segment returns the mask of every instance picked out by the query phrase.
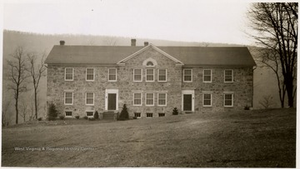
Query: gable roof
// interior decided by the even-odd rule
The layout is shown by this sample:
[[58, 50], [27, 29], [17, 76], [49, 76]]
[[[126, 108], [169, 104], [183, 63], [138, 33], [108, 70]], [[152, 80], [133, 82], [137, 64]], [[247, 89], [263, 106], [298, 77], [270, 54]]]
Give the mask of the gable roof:
[[140, 50], [129, 56], [119, 61], [117, 64], [121, 64], [127, 61], [135, 56], [136, 56], [146, 50], [151, 47], [158, 52], [167, 57], [175, 62], [180, 65], [184, 65], [181, 61], [175, 58], [167, 53], [163, 51], [157, 47], [151, 44], [150, 44], [146, 46]]
[[179, 63], [182, 63], [187, 66], [189, 65], [214, 66], [254, 66], [256, 65], [247, 47], [174, 47], [166, 47], [168, 46], [161, 47], [157, 47], [151, 44], [145, 47], [143, 46], [83, 46], [55, 45], [52, 49], [45, 61], [46, 64], [92, 64], [115, 65], [138, 54], [141, 51], [145, 50], [149, 46], [151, 46], [166, 56]]

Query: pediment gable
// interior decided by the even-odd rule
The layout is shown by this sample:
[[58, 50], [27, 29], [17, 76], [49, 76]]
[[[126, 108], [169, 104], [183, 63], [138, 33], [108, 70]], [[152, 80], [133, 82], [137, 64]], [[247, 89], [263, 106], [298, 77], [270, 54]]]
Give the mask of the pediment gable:
[[[153, 49], [164, 56], [175, 62], [176, 65], [184, 65], [183, 62], [182, 62], [169, 54], [160, 49], [152, 44], [150, 44], [148, 45], [134, 53], [121, 60], [118, 62], [116, 63], [121, 66], [122, 65], [123, 65], [128, 61], [136, 56], [137, 56], [143, 52], [147, 51], [148, 50]], [[147, 64], [147, 60], [145, 60], [143, 64]], [[149, 58], [150, 61], [153, 58]], [[155, 60], [152, 62], [156, 62]]]

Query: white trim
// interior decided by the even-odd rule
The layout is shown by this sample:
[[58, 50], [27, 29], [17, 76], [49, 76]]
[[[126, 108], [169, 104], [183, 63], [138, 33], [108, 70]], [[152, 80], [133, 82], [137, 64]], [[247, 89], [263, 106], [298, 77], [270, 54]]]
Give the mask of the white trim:
[[[183, 82], [193, 82], [193, 69], [183, 69]], [[191, 70], [191, 81], [186, 81], [185, 78], [185, 71], [187, 70]]]
[[[75, 94], [71, 91], [64, 91], [64, 105], [73, 105], [74, 95]], [[66, 103], [66, 93], [71, 93], [72, 95], [72, 103]]]
[[[157, 106], [167, 106], [167, 93], [163, 92], [159, 92], [161, 93], [157, 93]], [[159, 94], [165, 94], [165, 104], [163, 105], [159, 104]]]
[[[203, 107], [212, 107], [212, 92], [207, 92], [203, 91], [202, 95], [202, 99], [203, 105], [202, 103]], [[210, 105], [205, 105], [204, 103], [204, 99], [205, 101], [204, 96], [205, 94], [209, 94], [210, 96]]]
[[[143, 69], [133, 69], [133, 82], [142, 82], [143, 80]], [[141, 80], [135, 80], [135, 70], [141, 70]]]
[[119, 97], [119, 93], [118, 95], [119, 91], [118, 89], [106, 89], [105, 92], [105, 110], [108, 110], [108, 94], [116, 94], [116, 111], [119, 110], [118, 104], [119, 100], [118, 101]]
[[[115, 68], [108, 68], [108, 82], [117, 82], [117, 69]], [[114, 69], [116, 73], [115, 76], [116, 79], [115, 80], [111, 80], [109, 79], [110, 75], [110, 70], [113, 69]]]
[[[149, 93], [145, 93], [145, 106], [154, 106], [154, 101], [155, 103], [154, 97], [154, 93], [147, 92]], [[147, 94], [152, 94], [153, 96], [152, 100], [153, 98], [153, 104], [147, 104]]]
[[[148, 82], [155, 82], [155, 69], [153, 68], [147, 68], [149, 69], [145, 69], [145, 81]], [[147, 74], [148, 76], [147, 70], [153, 70], [153, 80], [147, 80]]]
[[[86, 92], [85, 95], [85, 104], [88, 105], [94, 105], [95, 101], [95, 94], [92, 92]], [[87, 101], [87, 93], [92, 93], [93, 95], [93, 103], [92, 104], [88, 104]]]
[[128, 60], [141, 53], [147, 49], [151, 47], [160, 53], [167, 57], [175, 62], [176, 62], [176, 64], [180, 65], [184, 65], [183, 62], [182, 62], [174, 57], [168, 54], [162, 50], [150, 43], [150, 44], [146, 46], [140, 50], [119, 61], [120, 62], [117, 62], [118, 65], [122, 65], [122, 63], [127, 61]]
[[[233, 77], [234, 72], [233, 69], [225, 69], [224, 71], [224, 83], [232, 83], [234, 82], [233, 78], [234, 80], [234, 75]], [[232, 72], [231, 77], [231, 81], [225, 81], [226, 77], [226, 73], [225, 72], [227, 71], [230, 70]]]
[[[65, 67], [65, 71], [64, 78], [65, 81], [74, 81], [74, 68], [70, 67]], [[72, 79], [66, 79], [66, 70], [68, 69], [72, 69]]]
[[[223, 101], [224, 107], [233, 107], [234, 103], [234, 92], [224, 92], [223, 95]], [[232, 97], [231, 101], [231, 105], [225, 105], [225, 95], [231, 95]]]
[[[158, 82], [167, 82], [167, 69], [158, 69], [158, 79], [157, 77]], [[162, 70], [165, 70], [165, 75], [166, 79], [164, 80], [159, 80], [159, 74], [160, 76], [159, 72]]]
[[[212, 69], [203, 69], [203, 79], [203, 83], [212, 83]], [[205, 76], [205, 73], [204, 73], [206, 70], [210, 70], [210, 81], [205, 81], [205, 77], [204, 79]]]
[[184, 95], [187, 94], [191, 94], [192, 96], [192, 110], [190, 111], [194, 111], [194, 109], [195, 103], [194, 105], [195, 101], [195, 91], [193, 90], [182, 90], [182, 111], [185, 111], [183, 110], [184, 106]]
[[[95, 68], [86, 68], [86, 81], [94, 81], [95, 79]], [[88, 79], [88, 69], [92, 69], [93, 71], [93, 79], [91, 80]]]
[[[133, 106], [142, 106], [142, 94], [143, 96], [142, 92], [134, 92], [133, 95]], [[134, 102], [135, 98], [134, 95], [136, 94], [141, 94], [140, 101], [141, 99], [141, 103], [139, 104], [135, 104]]]

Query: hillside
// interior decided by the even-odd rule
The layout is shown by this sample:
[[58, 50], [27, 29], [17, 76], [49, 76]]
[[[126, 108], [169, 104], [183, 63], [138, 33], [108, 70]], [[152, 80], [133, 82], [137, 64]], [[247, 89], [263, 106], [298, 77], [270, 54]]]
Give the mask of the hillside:
[[[26, 51], [31, 52], [43, 53], [48, 54], [54, 45], [58, 45], [60, 40], [65, 40], [66, 45], [103, 45], [126, 46], [130, 45], [130, 37], [111, 37], [105, 36], [83, 35], [70, 35], [66, 34], [60, 35], [54, 35], [30, 33], [13, 31], [8, 30], [4, 30], [3, 39], [3, 97], [2, 104], [4, 108], [8, 103], [10, 103], [7, 110], [9, 113], [11, 124], [12, 124], [15, 118], [14, 111], [14, 102], [13, 97], [11, 91], [7, 91], [7, 80], [5, 79], [7, 71], [6, 59], [10, 59], [10, 55], [18, 46], [22, 46]], [[277, 93], [277, 88], [275, 78], [272, 74], [272, 72], [263, 68], [257, 67], [254, 72], [254, 108], [260, 108], [259, 102], [264, 96], [271, 95], [273, 96], [274, 103], [273, 107], [278, 107], [279, 103]], [[142, 46], [145, 41], [155, 44], [157, 46], [242, 46], [235, 44], [221, 44], [201, 42], [186, 42], [172, 41], [152, 39], [141, 39], [137, 38], [137, 45]], [[41, 102], [40, 109], [40, 115], [45, 117], [46, 107], [46, 78], [44, 77], [41, 81], [39, 97]], [[32, 98], [32, 91], [26, 92], [21, 99], [24, 104], [24, 106], [28, 106], [28, 110], [29, 112], [32, 100], [26, 98]], [[256, 57], [255, 50], [256, 49], [250, 48], [250, 50], [254, 57]], [[28, 82], [29, 88], [32, 83]]]

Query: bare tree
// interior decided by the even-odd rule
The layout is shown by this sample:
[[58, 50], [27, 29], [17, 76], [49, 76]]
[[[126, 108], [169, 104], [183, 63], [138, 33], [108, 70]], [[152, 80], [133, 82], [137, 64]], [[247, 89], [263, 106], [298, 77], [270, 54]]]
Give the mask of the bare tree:
[[45, 72], [46, 68], [44, 64], [45, 52], [42, 57], [42, 58], [38, 64], [37, 59], [37, 55], [33, 53], [31, 53], [27, 55], [29, 63], [29, 67], [26, 70], [28, 71], [30, 76], [32, 80], [33, 89], [34, 93], [34, 96], [35, 118], [38, 119], [38, 97], [39, 87], [40, 81], [43, 76], [45, 76]]
[[8, 84], [8, 89], [13, 90], [15, 102], [16, 120], [16, 124], [18, 124], [19, 108], [19, 98], [21, 93], [26, 91], [27, 90], [26, 85], [26, 83], [24, 83], [28, 76], [25, 71], [26, 68], [25, 55], [24, 49], [21, 47], [17, 47], [9, 60], [5, 60], [7, 61], [8, 69], [8, 79], [10, 82], [9, 86]]
[[6, 101], [2, 106], [2, 127], [7, 126], [9, 125], [9, 121], [8, 112], [11, 102], [10, 100]]
[[259, 101], [259, 103], [262, 107], [263, 106], [264, 109], [268, 109], [269, 108], [273, 105], [274, 105], [273, 97], [271, 95], [267, 95], [266, 97], [265, 95], [261, 101]]
[[283, 79], [283, 84], [278, 82], [278, 86], [281, 86], [279, 90], [282, 90], [280, 96], [281, 99], [284, 99], [283, 94], [284, 96], [286, 90], [288, 101], [288, 107], [294, 107], [295, 96], [296, 92], [296, 73], [297, 57], [298, 23], [298, 3], [255, 3], [252, 7], [249, 12], [249, 18], [251, 22], [252, 27], [255, 32], [252, 36], [258, 43], [262, 47], [266, 49], [266, 51], [272, 51], [271, 54], [263, 54], [264, 63], [270, 63], [267, 66], [271, 68], [274, 72], [278, 72], [277, 77], [277, 81], [281, 81], [281, 77], [278, 75], [281, 74]]
[[117, 38], [116, 37], [106, 36], [103, 38], [103, 44], [110, 46], [116, 46], [117, 40]]
[[27, 112], [28, 108], [28, 105], [27, 107], [26, 101], [22, 100], [21, 102], [20, 109], [20, 116], [23, 117], [23, 120], [25, 123], [27, 115], [28, 111]]

